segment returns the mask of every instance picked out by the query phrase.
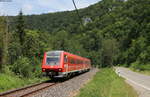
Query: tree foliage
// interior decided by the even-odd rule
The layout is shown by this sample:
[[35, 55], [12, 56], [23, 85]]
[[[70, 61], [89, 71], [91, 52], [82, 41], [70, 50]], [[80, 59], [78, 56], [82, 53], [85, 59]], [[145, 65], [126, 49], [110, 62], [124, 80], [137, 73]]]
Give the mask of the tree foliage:
[[[86, 57], [91, 59], [93, 65], [98, 65], [99, 67], [103, 67], [115, 65], [120, 64], [126, 64], [126, 66], [131, 66], [131, 64], [141, 64], [143, 66], [150, 63], [150, 13], [150, 1], [148, 0], [102, 0], [97, 3], [86, 8], [80, 9], [79, 13], [82, 19], [86, 18], [90, 18], [92, 22], [85, 23], [87, 24], [82, 27], [75, 11], [68, 11], [37, 15], [33, 15], [23, 16], [21, 12], [18, 17], [9, 17], [16, 22], [14, 26], [12, 23], [12, 34], [11, 44], [9, 44], [9, 63], [14, 64], [19, 57], [22, 52], [20, 49], [21, 47], [23, 50], [23, 56], [33, 60], [32, 61], [31, 64], [39, 64], [35, 60], [41, 61], [43, 53], [50, 50], [64, 50], [81, 56]], [[0, 53], [2, 49], [1, 43], [0, 41]], [[2, 28], [1, 25], [0, 23], [0, 28]]]

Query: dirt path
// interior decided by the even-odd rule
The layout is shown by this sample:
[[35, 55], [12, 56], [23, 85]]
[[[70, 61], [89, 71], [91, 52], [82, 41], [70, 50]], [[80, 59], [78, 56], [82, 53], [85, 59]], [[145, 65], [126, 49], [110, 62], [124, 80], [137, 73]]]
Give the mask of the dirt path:
[[138, 92], [139, 96], [140, 97], [150, 97], [150, 76], [137, 73], [130, 70], [126, 68], [120, 67], [116, 67], [116, 73], [120, 76], [126, 79], [126, 82], [129, 84]]

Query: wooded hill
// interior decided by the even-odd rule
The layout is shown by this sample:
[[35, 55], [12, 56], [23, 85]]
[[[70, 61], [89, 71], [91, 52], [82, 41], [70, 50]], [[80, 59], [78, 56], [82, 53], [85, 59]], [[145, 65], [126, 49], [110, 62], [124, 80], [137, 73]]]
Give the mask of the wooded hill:
[[[103, 0], [88, 7], [79, 10], [80, 18], [78, 16], [75, 11], [69, 11], [52, 13], [37, 15], [22, 16], [21, 12], [20, 15], [15, 17], [9, 17], [10, 25], [11, 23], [9, 38], [7, 41], [9, 41], [8, 45], [1, 41], [0, 45], [1, 57], [1, 64], [16, 64], [12, 65], [12, 69], [19, 61], [25, 57], [27, 61], [28, 60], [33, 64], [40, 64], [43, 52], [51, 50], [64, 50], [81, 56], [86, 57], [91, 59], [93, 65], [98, 65], [99, 67], [103, 67], [115, 65], [120, 65], [131, 66], [140, 69], [150, 69], [150, 0]], [[2, 38], [0, 39], [5, 40], [3, 33], [0, 33]], [[0, 21], [0, 25], [6, 25]], [[6, 20], [5, 16], [0, 18], [5, 18], [4, 21]], [[3, 30], [5, 27], [0, 26]], [[80, 24], [82, 20], [83, 25]], [[7, 50], [9, 52], [6, 54]]]

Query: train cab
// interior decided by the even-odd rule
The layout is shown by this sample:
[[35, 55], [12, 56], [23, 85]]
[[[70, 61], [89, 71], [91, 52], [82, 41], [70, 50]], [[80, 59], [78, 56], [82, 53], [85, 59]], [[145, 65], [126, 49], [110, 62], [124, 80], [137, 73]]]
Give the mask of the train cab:
[[64, 53], [61, 51], [51, 51], [49, 52], [45, 52], [44, 55], [42, 66], [42, 72], [46, 72], [47, 75], [52, 76], [57, 76], [58, 74], [58, 72], [62, 72], [63, 66], [62, 61], [64, 60], [61, 60], [61, 56], [64, 56], [62, 54]]
[[56, 77], [66, 77], [75, 73], [77, 73], [87, 71], [91, 68], [91, 64], [89, 59], [79, 56], [63, 51], [48, 51], [50, 52], [46, 52], [45, 51], [43, 60], [42, 65], [42, 72], [43, 72], [48, 76], [51, 78]]

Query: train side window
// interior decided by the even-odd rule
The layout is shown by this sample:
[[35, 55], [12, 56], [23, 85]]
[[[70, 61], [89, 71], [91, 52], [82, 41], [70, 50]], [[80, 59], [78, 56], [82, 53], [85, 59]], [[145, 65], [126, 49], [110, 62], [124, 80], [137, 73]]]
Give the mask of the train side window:
[[73, 59], [73, 64], [75, 64], [75, 59]]
[[80, 59], [79, 64], [82, 64], [82, 61]]
[[80, 64], [80, 60], [78, 60], [78, 64]]
[[68, 58], [66, 54], [64, 57], [64, 63], [67, 63], [68, 62]]
[[75, 59], [73, 59], [73, 64], [75, 64]]
[[81, 64], [81, 60], [79, 60], [79, 64]]
[[71, 64], [74, 64], [74, 60], [72, 58], [70, 61]]
[[87, 66], [88, 65], [88, 61], [86, 61]]
[[75, 58], [74, 63], [75, 64], [77, 64], [77, 60]]
[[76, 60], [76, 64], [78, 64], [78, 60]]

